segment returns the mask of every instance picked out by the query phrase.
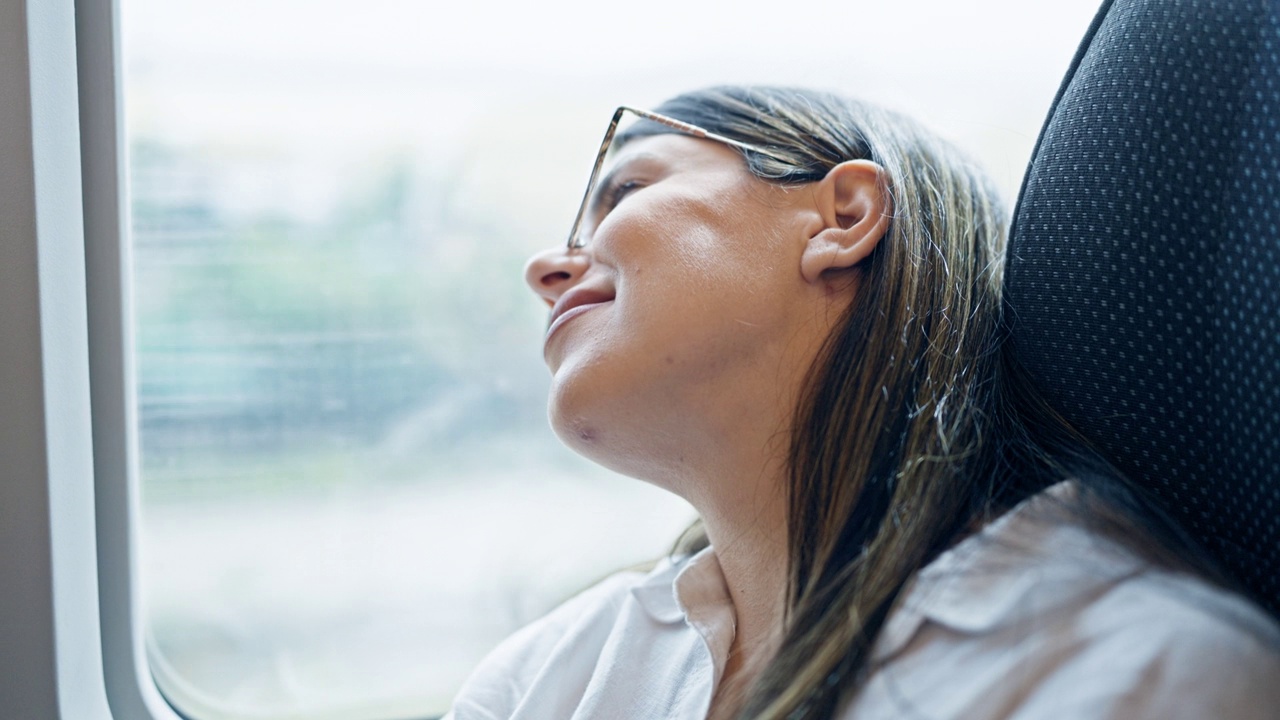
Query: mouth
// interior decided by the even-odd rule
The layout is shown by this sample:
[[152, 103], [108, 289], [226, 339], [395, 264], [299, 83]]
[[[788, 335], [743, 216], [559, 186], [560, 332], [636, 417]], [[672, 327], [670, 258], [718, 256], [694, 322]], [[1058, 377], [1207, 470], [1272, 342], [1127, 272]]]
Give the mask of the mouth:
[[546, 337], [550, 338], [555, 331], [574, 318], [590, 310], [614, 301], [614, 293], [596, 289], [580, 287], [565, 293], [555, 304], [551, 312]]

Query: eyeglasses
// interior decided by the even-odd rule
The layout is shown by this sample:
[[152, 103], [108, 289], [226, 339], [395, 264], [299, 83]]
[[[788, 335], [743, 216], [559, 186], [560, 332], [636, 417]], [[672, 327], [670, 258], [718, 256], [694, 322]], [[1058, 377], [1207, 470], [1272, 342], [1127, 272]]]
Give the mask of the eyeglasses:
[[716, 141], [742, 150], [754, 152], [779, 160], [787, 160], [776, 153], [711, 132], [697, 126], [666, 116], [621, 105], [615, 111], [601, 144], [580, 206], [569, 235], [567, 246], [570, 250], [583, 248], [586, 244], [579, 236], [579, 231], [588, 206], [588, 202], [596, 186], [605, 159], [624, 113], [629, 112], [641, 118], [667, 126], [685, 134], [698, 138]]

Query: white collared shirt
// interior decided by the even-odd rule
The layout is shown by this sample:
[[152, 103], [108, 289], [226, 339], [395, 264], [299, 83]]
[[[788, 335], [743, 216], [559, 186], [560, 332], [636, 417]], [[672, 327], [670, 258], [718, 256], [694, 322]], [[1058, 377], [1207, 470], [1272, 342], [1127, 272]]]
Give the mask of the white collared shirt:
[[[893, 718], [965, 719], [1138, 718], [1280, 719], [1280, 626], [1253, 605], [1193, 577], [1158, 569], [1111, 541], [1056, 514], [1073, 487], [1065, 482], [1021, 505], [940, 556], [914, 577], [876, 641], [868, 683], [840, 714], [841, 720]], [[618, 718], [692, 720], [705, 719], [734, 635], [734, 611], [716, 555], [710, 548], [690, 558], [663, 562], [649, 574], [620, 573], [593, 587], [507, 639], [483, 661], [463, 687], [447, 720], [593, 720]]]

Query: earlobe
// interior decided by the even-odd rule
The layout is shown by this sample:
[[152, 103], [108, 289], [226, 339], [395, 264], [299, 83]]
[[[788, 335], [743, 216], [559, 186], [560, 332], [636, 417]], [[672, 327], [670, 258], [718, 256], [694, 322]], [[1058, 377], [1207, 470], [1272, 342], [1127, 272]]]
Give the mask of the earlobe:
[[807, 282], [817, 283], [827, 271], [850, 268], [868, 258], [887, 230], [892, 213], [887, 177], [882, 167], [868, 160], [856, 160], [843, 163], [831, 169], [824, 179], [815, 184], [814, 191], [817, 208], [822, 218], [822, 228], [810, 237], [801, 258], [801, 272]]

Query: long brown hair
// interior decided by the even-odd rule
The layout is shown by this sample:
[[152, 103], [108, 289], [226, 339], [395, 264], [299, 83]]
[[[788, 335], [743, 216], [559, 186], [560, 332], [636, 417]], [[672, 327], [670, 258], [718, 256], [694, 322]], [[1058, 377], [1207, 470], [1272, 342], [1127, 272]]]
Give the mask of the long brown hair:
[[[857, 691], [870, 668], [871, 648], [897, 597], [913, 574], [975, 526], [1064, 476], [1097, 479], [1124, 513], [1143, 516], [1145, 506], [1026, 382], [1002, 342], [1001, 296], [1007, 217], [996, 189], [972, 160], [907, 117], [837, 95], [789, 88], [721, 87], [680, 95], [657, 110], [788, 159], [744, 152], [748, 167], [758, 177], [787, 186], [817, 181], [840, 162], [864, 158], [885, 169], [893, 212], [888, 230], [871, 257], [851, 272], [860, 273], [859, 293], [812, 367], [794, 417], [789, 455], [789, 576], [784, 639], [743, 703], [743, 718], [827, 718]], [[706, 536], [695, 530], [682, 540], [683, 552], [706, 546]], [[631, 127], [628, 137], [669, 131], [650, 122]], [[1142, 525], [1165, 526], [1159, 518]]]

